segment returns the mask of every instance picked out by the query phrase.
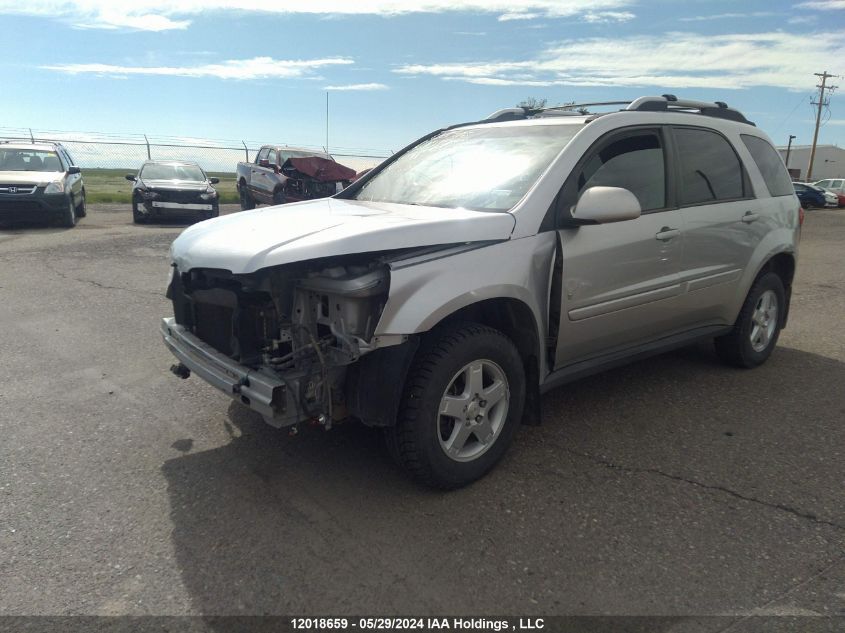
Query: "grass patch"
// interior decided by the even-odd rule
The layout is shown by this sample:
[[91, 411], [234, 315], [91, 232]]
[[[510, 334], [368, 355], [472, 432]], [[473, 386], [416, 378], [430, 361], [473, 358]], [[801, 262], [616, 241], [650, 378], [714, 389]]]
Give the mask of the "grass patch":
[[[91, 203], [124, 203], [129, 204], [131, 200], [132, 183], [124, 179], [126, 174], [138, 172], [132, 170], [110, 169], [92, 169], [83, 169], [83, 176], [86, 193], [86, 200]], [[236, 175], [232, 173], [221, 173], [207, 172], [209, 176], [220, 177], [220, 183], [214, 186], [220, 195], [220, 204], [238, 203], [238, 194], [235, 186], [236, 180]]]

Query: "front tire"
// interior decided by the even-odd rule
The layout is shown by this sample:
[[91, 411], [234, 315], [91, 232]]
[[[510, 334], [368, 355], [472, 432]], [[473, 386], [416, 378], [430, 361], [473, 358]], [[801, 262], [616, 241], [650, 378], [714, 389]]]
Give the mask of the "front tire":
[[758, 366], [765, 362], [774, 350], [778, 339], [786, 309], [785, 290], [780, 276], [773, 272], [767, 272], [757, 279], [748, 294], [731, 333], [715, 339], [715, 347], [717, 354], [724, 363], [737, 367], [750, 368]]
[[215, 205], [213, 205], [211, 210], [203, 212], [200, 216], [199, 220], [205, 220], [213, 218], [219, 217], [219, 207], [216, 203]]
[[86, 194], [84, 190], [82, 190], [81, 195], [81, 199], [78, 205], [76, 210], [76, 214], [78, 218], [83, 218], [87, 216]]
[[254, 200], [247, 190], [245, 183], [241, 183], [238, 188], [240, 204], [242, 210], [250, 210], [255, 208], [256, 204]]
[[286, 203], [286, 195], [284, 190], [279, 189], [273, 192], [273, 205], [281, 205]]
[[479, 324], [461, 323], [431, 332], [424, 341], [409, 371], [396, 425], [386, 431], [390, 451], [414, 478], [429, 486], [442, 489], [454, 489], [468, 484], [484, 476], [499, 460], [508, 448], [522, 416], [525, 397], [525, 375], [521, 359], [512, 341], [499, 331]]
[[70, 198], [59, 222], [60, 226], [67, 228], [74, 228], [77, 222], [76, 205], [72, 198]]
[[141, 212], [139, 208], [140, 200], [137, 198], [133, 198], [132, 207], [133, 223], [138, 224], [145, 224], [147, 220], [146, 215]]

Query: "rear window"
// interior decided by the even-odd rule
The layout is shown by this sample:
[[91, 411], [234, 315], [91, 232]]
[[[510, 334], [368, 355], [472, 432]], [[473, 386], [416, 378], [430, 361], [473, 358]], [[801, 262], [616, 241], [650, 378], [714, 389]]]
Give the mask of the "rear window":
[[763, 178], [771, 196], [780, 196], [793, 195], [794, 190], [788, 173], [780, 155], [766, 140], [750, 135], [741, 135], [742, 140], [755, 162]]

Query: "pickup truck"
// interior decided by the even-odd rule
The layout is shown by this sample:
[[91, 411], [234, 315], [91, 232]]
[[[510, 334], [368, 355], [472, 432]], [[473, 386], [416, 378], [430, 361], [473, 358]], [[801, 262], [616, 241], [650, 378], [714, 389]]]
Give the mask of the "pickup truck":
[[299, 201], [328, 197], [340, 191], [356, 177], [355, 171], [338, 163], [328, 154], [282, 146], [264, 145], [258, 152], [254, 162], [239, 162], [237, 166], [237, 187], [242, 210], [254, 209], [259, 203], [276, 205]]

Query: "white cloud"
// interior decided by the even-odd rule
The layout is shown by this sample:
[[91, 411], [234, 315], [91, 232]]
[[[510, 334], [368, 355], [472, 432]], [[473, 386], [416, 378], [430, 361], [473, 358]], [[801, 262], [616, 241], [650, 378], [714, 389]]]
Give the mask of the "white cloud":
[[74, 22], [74, 27], [86, 29], [125, 29], [150, 31], [185, 30], [190, 24], [190, 20], [173, 20], [162, 15], [150, 14], [135, 15], [112, 12], [100, 16], [100, 19]]
[[578, 0], [355, 0], [313, 0], [298, 3], [275, 2], [271, 0], [134, 0], [130, 3], [120, 4], [110, 0], [0, 0], [0, 14], [25, 15], [62, 19], [82, 28], [136, 29], [157, 31], [187, 28], [191, 18], [201, 14], [226, 11], [259, 12], [265, 14], [368, 15], [394, 16], [415, 13], [469, 12], [481, 14], [498, 14], [504, 19], [529, 19], [535, 17], [557, 18], [616, 11], [632, 6], [636, 0], [592, 0], [588, 3]]
[[778, 14], [774, 12], [764, 11], [757, 11], [759, 12], [741, 13], [725, 13], [678, 18], [680, 22], [691, 22], [706, 21], [726, 19], [735, 19], [759, 17], [770, 17]]
[[805, 8], [819, 10], [830, 10], [845, 9], [845, 0], [810, 0], [812, 1], [802, 2], [796, 5], [797, 8]]
[[544, 15], [539, 13], [533, 12], [509, 12], [503, 14], [498, 17], [498, 21], [504, 22], [506, 21], [527, 20], [531, 20], [542, 17]]
[[332, 58], [309, 60], [278, 60], [267, 57], [257, 57], [252, 59], [228, 60], [218, 63], [190, 66], [128, 66], [99, 63], [83, 63], [42, 66], [41, 68], [72, 74], [86, 73], [111, 76], [120, 75], [143, 75], [197, 77], [215, 77], [225, 79], [292, 78], [306, 77], [314, 69], [335, 65], [347, 65], [353, 63], [351, 59], [343, 58]]
[[324, 86], [324, 90], [329, 91], [370, 91], [389, 90], [388, 86], [382, 83], [357, 83], [359, 84], [337, 85]]
[[538, 53], [534, 58], [517, 61], [489, 61], [430, 64], [411, 64], [398, 67], [393, 72], [405, 75], [425, 75], [483, 85], [567, 86], [656, 86], [666, 88], [682, 88], [686, 87], [734, 89], [768, 86], [803, 91], [815, 85], [813, 73], [829, 65], [831, 60], [845, 59], [845, 32], [814, 33], [812, 37], [779, 32], [711, 36], [688, 33], [668, 33], [657, 35], [620, 38], [596, 38], [564, 41]]
[[628, 21], [633, 19], [636, 17], [633, 13], [625, 11], [624, 12], [616, 11], [601, 11], [597, 12], [588, 12], [584, 14], [583, 19], [589, 23], [599, 23], [622, 22]]

